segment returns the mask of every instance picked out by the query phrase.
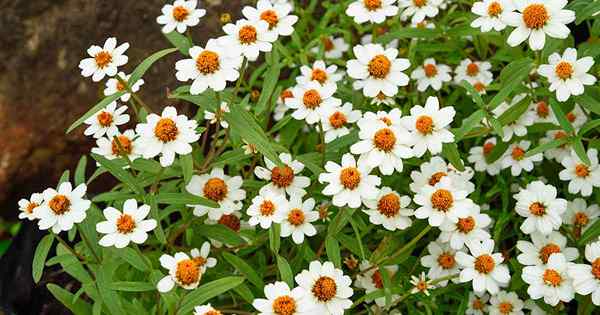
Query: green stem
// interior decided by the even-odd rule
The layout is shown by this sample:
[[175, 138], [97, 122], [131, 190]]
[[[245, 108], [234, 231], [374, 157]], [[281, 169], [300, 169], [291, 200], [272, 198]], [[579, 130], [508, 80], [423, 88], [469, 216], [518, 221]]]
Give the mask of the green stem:
[[243, 60], [242, 65], [240, 71], [240, 75], [236, 83], [236, 84], [232, 98], [232, 103], [234, 103], [238, 93], [240, 87], [242, 82], [244, 79], [248, 61], [247, 61], [246, 57], [243, 57]]
[[101, 262], [101, 260], [95, 251], [91, 243], [87, 237], [85, 235], [82, 230], [80, 225], [77, 225], [77, 229], [79, 230], [79, 234], [82, 239], [94, 257], [97, 263], [100, 264]]
[[400, 256], [401, 255], [406, 251], [407, 251], [411, 248], [433, 228], [429, 225], [424, 229], [414, 238], [393, 254], [390, 256], [377, 263], [376, 265], [378, 265], [386, 261], [389, 261]]

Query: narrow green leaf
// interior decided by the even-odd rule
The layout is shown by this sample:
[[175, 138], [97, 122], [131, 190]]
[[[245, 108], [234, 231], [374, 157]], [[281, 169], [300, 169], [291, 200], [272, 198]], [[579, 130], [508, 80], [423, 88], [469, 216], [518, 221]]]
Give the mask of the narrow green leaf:
[[394, 39], [401, 38], [435, 38], [442, 32], [438, 29], [417, 28], [409, 27], [404, 27], [396, 30], [391, 31], [383, 35], [376, 39], [377, 42], [382, 43], [387, 43]]
[[483, 100], [480, 94], [468, 81], [464, 80], [459, 84], [466, 89], [477, 106], [478, 105], [481, 109], [485, 106], [483, 102]]
[[65, 170], [62, 174], [60, 178], [59, 179], [57, 187], [61, 184], [70, 180], [70, 172], [69, 170]]
[[571, 143], [575, 152], [580, 160], [587, 165], [589, 165], [592, 163], [587, 155], [585, 148], [580, 138], [572, 138], [572, 142]]
[[193, 166], [194, 168], [192, 155], [191, 153], [186, 155], [181, 156], [180, 161], [183, 173], [184, 180], [185, 184], [189, 183], [192, 177], [193, 173]]
[[137, 183], [134, 177], [127, 171], [123, 169], [121, 165], [112, 160], [109, 160], [102, 156], [97, 154], [92, 153], [91, 155], [93, 159], [97, 161], [100, 165], [107, 169], [113, 176], [122, 182], [126, 185], [132, 190], [139, 194], [145, 193], [144, 191]]
[[529, 157], [539, 153], [542, 153], [548, 150], [558, 147], [567, 143], [571, 140], [570, 139], [566, 137], [556, 139], [546, 143], [540, 145], [533, 149], [527, 151], [525, 155], [525, 157]]
[[341, 256], [339, 244], [337, 240], [333, 237], [329, 236], [330, 237], [326, 237], [325, 246], [326, 252], [329, 259], [337, 268], [341, 268]]
[[67, 129], [66, 133], [69, 133], [79, 126], [87, 119], [95, 114], [99, 111], [106, 107], [106, 106], [120, 98], [127, 91], [122, 91], [106, 97], [95, 105], [82, 116], [78, 119]]
[[286, 259], [279, 255], [277, 255], [277, 265], [279, 270], [280, 276], [282, 281], [286, 282], [290, 288], [294, 287], [294, 279], [292, 270], [289, 264]]
[[112, 277], [116, 268], [119, 266], [114, 260], [109, 262], [105, 262], [101, 265], [99, 267], [96, 273], [96, 284], [101, 298], [104, 304], [112, 315], [118, 315], [125, 314], [123, 308], [120, 297], [111, 287], [111, 283], [113, 282]]
[[485, 116], [485, 112], [482, 108], [473, 113], [463, 120], [462, 126], [454, 131], [455, 137], [455, 141], [458, 142], [468, 133], [474, 128], [480, 125], [481, 122]]
[[190, 205], [202, 205], [208, 207], [217, 208], [219, 205], [215, 202], [211, 200], [185, 192], [178, 193], [174, 192], [166, 192], [164, 193], [159, 193], [156, 197], [157, 203], [162, 204]]
[[242, 238], [235, 232], [223, 225], [219, 224], [213, 225], [200, 225], [198, 228], [194, 229], [194, 233], [197, 233], [211, 239], [214, 239], [220, 242], [233, 246], [237, 246], [242, 245], [247, 242]]
[[176, 51], [176, 48], [168, 48], [170, 49], [165, 49], [157, 52], [151, 55], [145, 59], [136, 67], [132, 73], [128, 82], [128, 85], [131, 86], [137, 82], [138, 80], [142, 78], [147, 71], [155, 62], [164, 57]]
[[524, 58], [512, 62], [503, 69], [500, 75], [500, 80], [502, 83], [502, 87], [498, 93], [491, 100], [488, 105], [488, 109], [491, 110], [495, 108], [505, 100], [515, 88], [521, 85], [523, 81], [529, 74], [530, 70], [532, 66], [532, 60], [528, 58]]
[[237, 256], [227, 252], [223, 252], [223, 258], [237, 270], [243, 275], [255, 286], [262, 291], [265, 285], [263, 281], [261, 276], [257, 273], [253, 267]]
[[102, 193], [98, 195], [93, 198], [92, 199], [93, 202], [100, 202], [119, 201], [134, 198], [137, 196], [131, 192], [127, 192], [115, 191], [113, 192], [108, 192]]
[[237, 148], [226, 152], [222, 154], [216, 159], [214, 161], [211, 165], [213, 167], [223, 167], [226, 165], [239, 165], [238, 163], [248, 159], [252, 158], [252, 154], [246, 154], [244, 148]]
[[581, 137], [587, 133], [594, 130], [598, 129], [598, 128], [600, 125], [600, 119], [594, 119], [596, 120], [589, 121], [582, 126], [578, 132], [577, 136]]
[[176, 31], [172, 31], [172, 32], [166, 34], [162, 33], [172, 45], [178, 49], [183, 55], [188, 56], [189, 56], [189, 50], [192, 46], [193, 45], [189, 39], [185, 36], [181, 34]]
[[271, 251], [275, 254], [279, 253], [280, 245], [280, 225], [278, 224], [273, 224], [269, 230], [269, 243]]
[[34, 255], [32, 263], [32, 275], [35, 283], [39, 282], [43, 273], [44, 266], [50, 249], [53, 243], [54, 239], [54, 234], [46, 234], [40, 241], [37, 246]]
[[498, 135], [501, 139], [503, 136], [503, 129], [502, 125], [499, 120], [492, 116], [493, 115], [486, 114], [487, 118], [488, 121], [494, 131], [494, 133]]
[[443, 145], [442, 152], [442, 156], [446, 158], [458, 171], [464, 171], [464, 165], [460, 156], [456, 143], [444, 143]]
[[498, 160], [506, 151], [509, 145], [510, 144], [505, 142], [499, 141], [498, 140], [496, 144], [490, 153], [486, 156], [486, 160], [488, 164], [490, 164]]
[[340, 208], [340, 210], [332, 221], [328, 228], [327, 234], [327, 238], [335, 235], [340, 232], [343, 228], [348, 222], [350, 217], [352, 217], [353, 213], [354, 213], [355, 209], [347, 208]]
[[585, 108], [594, 113], [600, 115], [600, 101], [591, 95], [590, 94], [589, 96], [590, 92], [586, 91], [586, 93], [582, 95], [576, 96], [575, 97], [576, 102]]
[[139, 254], [135, 249], [128, 247], [118, 250], [118, 256], [135, 268], [141, 271], [147, 271], [151, 268], [151, 264], [147, 260], [147, 258]]
[[154, 233], [157, 238], [158, 241], [162, 244], [166, 244], [166, 237], [163, 229], [161, 223], [159, 212], [158, 204], [156, 200], [156, 196], [152, 194], [149, 194], [145, 196], [145, 203], [151, 206], [151, 217], [155, 219], [157, 222], [157, 226], [154, 230]]
[[133, 292], [138, 292], [155, 291], [156, 288], [153, 284], [146, 282], [124, 281], [118, 281], [112, 282], [109, 286], [109, 288], [116, 291]]
[[560, 104], [553, 98], [551, 98], [550, 101], [550, 105], [554, 114], [563, 130], [569, 133], [573, 133], [574, 132], [574, 128], [573, 127], [566, 116]]
[[74, 177], [75, 185], [79, 185], [80, 184], [85, 183], [85, 174], [87, 163], [87, 156], [83, 155], [80, 159], [76, 168], [75, 174]]
[[200, 286], [186, 295], [181, 301], [181, 306], [178, 313], [183, 314], [189, 314], [196, 305], [201, 305], [215, 297], [220, 296], [243, 283], [245, 279], [242, 277], [225, 277]]
[[578, 241], [579, 246], [583, 246], [586, 244], [590, 241], [597, 238], [600, 234], [600, 220], [596, 220], [588, 229], [585, 230]]
[[502, 126], [505, 126], [518, 120], [527, 110], [531, 101], [529, 97], [524, 97], [522, 100], [512, 106], [503, 113], [498, 119]]
[[73, 302], [73, 294], [57, 285], [50, 283], [48, 283], [46, 287], [51, 294], [74, 314], [77, 315], [88, 315], [92, 313], [92, 307], [87, 303], [80, 299], [77, 299], [76, 302]]
[[263, 87], [258, 101], [255, 110], [256, 114], [260, 116], [266, 111], [268, 103], [272, 98], [273, 93], [278, 82], [280, 73], [279, 58], [278, 50], [273, 50], [267, 54], [267, 60], [270, 66], [264, 76], [264, 80], [262, 86]]

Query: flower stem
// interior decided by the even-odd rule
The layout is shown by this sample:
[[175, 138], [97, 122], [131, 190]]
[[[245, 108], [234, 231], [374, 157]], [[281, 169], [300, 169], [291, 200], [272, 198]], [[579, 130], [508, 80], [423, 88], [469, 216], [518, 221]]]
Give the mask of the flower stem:
[[393, 260], [393, 259], [398, 257], [403, 254], [407, 251], [413, 246], [431, 230], [433, 228], [429, 225], [424, 229], [408, 243], [406, 244], [401, 248], [393, 254], [390, 256], [377, 263], [376, 265], [378, 265], [387, 261]]
[[94, 257], [97, 263], [100, 264], [101, 262], [101, 260], [97, 254], [92, 246], [91, 242], [89, 240], [85, 235], [82, 230], [80, 225], [77, 225], [77, 229], [79, 230], [79, 234], [82, 239]]

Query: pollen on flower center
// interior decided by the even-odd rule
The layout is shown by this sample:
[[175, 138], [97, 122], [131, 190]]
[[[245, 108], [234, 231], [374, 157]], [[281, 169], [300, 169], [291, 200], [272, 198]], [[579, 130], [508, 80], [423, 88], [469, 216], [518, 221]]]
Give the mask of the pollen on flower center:
[[562, 252], [559, 246], [555, 244], [551, 243], [549, 243], [540, 249], [539, 253], [539, 257], [541, 261], [545, 264], [547, 264], [549, 257], [553, 254]]
[[204, 184], [203, 190], [204, 196], [214, 201], [218, 202], [224, 200], [227, 195], [228, 191], [228, 187], [224, 180], [214, 177], [216, 178], [211, 178]]
[[592, 268], [591, 272], [594, 276], [596, 279], [600, 280], [600, 258], [596, 258], [592, 263]]
[[539, 202], [533, 202], [529, 207], [529, 209], [530, 213], [536, 216], [543, 216], [546, 212], [546, 206]]
[[39, 206], [38, 204], [34, 202], [29, 202], [25, 210], [26, 212], [31, 214], [32, 212], [33, 214], [33, 209]]
[[459, 218], [457, 223], [456, 224], [457, 229], [461, 232], [465, 234], [466, 234], [472, 231], [475, 227], [475, 223], [476, 223], [473, 217], [469, 216], [465, 218]]
[[205, 315], [223, 315], [220, 311], [212, 310], [209, 311], [204, 314]]
[[544, 272], [543, 277], [544, 283], [547, 285], [555, 287], [559, 286], [562, 282], [562, 278], [560, 274], [555, 270], [551, 269], [546, 269]]
[[427, 0], [413, 0], [413, 4], [417, 7], [420, 8], [426, 5], [427, 4]]
[[232, 214], [224, 214], [219, 218], [218, 223], [223, 225], [226, 226], [232, 230], [236, 232], [239, 232], [241, 228], [241, 220], [236, 216]]
[[556, 141], [556, 139], [561, 139], [567, 137], [567, 134], [566, 133], [562, 131], [559, 131], [555, 133], [553, 137]]
[[378, 79], [382, 79], [387, 77], [391, 70], [391, 61], [384, 55], [377, 55], [369, 61], [368, 70], [371, 76]]
[[437, 172], [433, 174], [432, 174], [428, 181], [429, 185], [433, 186], [439, 182], [443, 177], [447, 175], [447, 173], [443, 172]]
[[272, 169], [271, 174], [271, 180], [275, 186], [282, 188], [287, 187], [293, 182], [294, 178], [294, 172], [292, 168], [286, 165], [282, 167], [276, 166]]
[[250, 25], [246, 25], [239, 29], [238, 35], [239, 39], [242, 44], [251, 44], [257, 41], [257, 32], [256, 28]]
[[380, 0], [364, 0], [363, 2], [365, 7], [370, 11], [374, 11], [382, 7], [382, 1]]
[[582, 227], [588, 224], [589, 222], [589, 218], [587, 214], [582, 212], [577, 212], [574, 216], [573, 223], [575, 226]]
[[421, 134], [426, 135], [432, 133], [434, 127], [433, 123], [433, 119], [430, 116], [424, 115], [417, 117], [415, 127]]
[[52, 211], [57, 215], [62, 215], [70, 210], [71, 201], [64, 195], [59, 194], [55, 196], [49, 201], [49, 206]]
[[544, 101], [540, 101], [539, 103], [538, 101], [536, 108], [536, 112], [539, 117], [545, 118], [549, 116], [550, 111], [547, 105]]
[[383, 215], [389, 218], [396, 216], [400, 211], [400, 198], [396, 194], [392, 193], [388, 193], [380, 198], [378, 202], [377, 207], [378, 211]]
[[163, 142], [167, 142], [174, 141], [179, 133], [179, 131], [175, 123], [172, 119], [168, 118], [161, 118], [157, 123], [154, 130], [154, 133], [157, 138]]
[[120, 81], [117, 81], [116, 86], [117, 91], [124, 91], [126, 88], [124, 84]]
[[509, 314], [511, 313], [513, 309], [513, 305], [509, 302], [503, 302], [498, 305], [499, 312], [502, 314]]
[[454, 201], [453, 196], [451, 192], [445, 189], [437, 189], [431, 196], [431, 201], [432, 207], [438, 210], [439, 211], [445, 212], [449, 210], [452, 206]]
[[117, 220], [116, 222], [117, 230], [119, 233], [126, 234], [130, 233], [135, 229], [136, 225], [134, 219], [130, 215], [126, 214], [122, 214]]
[[310, 89], [305, 92], [303, 96], [303, 102], [305, 106], [309, 109], [314, 109], [320, 106], [322, 99], [319, 92], [318, 91], [314, 89]]
[[485, 305], [479, 298], [475, 298], [472, 303], [472, 305], [471, 305], [474, 310], [483, 310], [485, 306]]
[[486, 142], [483, 146], [483, 154], [487, 156], [494, 148], [495, 146], [495, 144], [491, 142]]
[[132, 153], [132, 151], [133, 147], [132, 142], [128, 137], [123, 135], [118, 136], [112, 140], [111, 145], [111, 150], [113, 154], [113, 155], [117, 156], [122, 155], [128, 155]]
[[327, 302], [331, 300], [336, 296], [337, 292], [337, 286], [335, 280], [327, 276], [322, 276], [317, 279], [312, 288], [312, 293], [316, 299], [322, 302]]
[[387, 128], [379, 129], [375, 134], [373, 138], [373, 142], [376, 147], [384, 152], [388, 152], [392, 151], [396, 142], [396, 137], [394, 133], [391, 129]]
[[470, 76], [476, 76], [479, 72], [479, 67], [476, 63], [472, 62], [473, 63], [468, 64], [466, 68], [466, 74]]
[[579, 177], [583, 178], [587, 177], [590, 173], [589, 167], [584, 164], [577, 164], [575, 167], [575, 174]]
[[525, 8], [522, 13], [522, 18], [526, 26], [531, 29], [539, 29], [543, 27], [549, 19], [550, 17], [546, 8], [543, 4], [531, 4]]
[[95, 61], [98, 68], [102, 69], [108, 66], [112, 61], [112, 56], [109, 52], [105, 51], [101, 51], [94, 56]]
[[438, 73], [437, 68], [434, 64], [425, 64], [423, 68], [426, 76], [430, 78], [435, 76]]
[[201, 267], [205, 265], [207, 261], [204, 257], [200, 256], [196, 256], [198, 257], [193, 257], [192, 259], [196, 264], [197, 266]]
[[567, 80], [567, 79], [571, 78], [572, 75], [574, 71], [573, 67], [571, 63], [564, 61], [560, 61], [555, 67], [555, 72], [558, 77], [563, 80]]
[[266, 200], [262, 202], [259, 208], [259, 210], [262, 216], [270, 216], [274, 214], [276, 209], [276, 207], [272, 201]]
[[347, 119], [345, 114], [339, 111], [338, 110], [329, 117], [329, 121], [331, 125], [334, 129], [338, 129], [343, 127], [347, 123]]
[[502, 13], [503, 9], [500, 3], [496, 1], [493, 2], [489, 4], [487, 11], [489, 16], [492, 17], [496, 17], [500, 15]]
[[219, 70], [220, 66], [219, 55], [213, 51], [205, 50], [198, 55], [196, 62], [196, 67], [199, 72], [206, 75], [214, 73]]
[[293, 315], [296, 311], [296, 304], [295, 300], [291, 297], [286, 295], [287, 296], [280, 296], [275, 299], [272, 305], [273, 313], [277, 315]]
[[177, 263], [176, 272], [176, 277], [179, 282], [183, 285], [190, 285], [200, 280], [200, 269], [198, 265], [191, 259], [186, 259]]
[[448, 252], [444, 252], [438, 256], [437, 261], [439, 265], [440, 266], [444, 269], [450, 269], [454, 267], [456, 262], [453, 254]]
[[481, 92], [485, 91], [485, 86], [484, 84], [480, 82], [476, 82], [473, 87], [475, 88], [475, 90], [481, 93]]
[[358, 169], [354, 167], [348, 167], [343, 169], [342, 168], [340, 175], [340, 181], [343, 186], [347, 189], [352, 190], [358, 187], [360, 183], [361, 177], [361, 175]]
[[101, 111], [97, 116], [97, 120], [99, 124], [103, 127], [110, 127], [113, 122], [113, 115], [110, 113], [105, 111]]
[[324, 84], [327, 80], [328, 77], [327, 72], [321, 69], [313, 69], [312, 72], [311, 76], [311, 80], [316, 81], [322, 84]]
[[521, 148], [517, 146], [515, 146], [512, 150], [511, 155], [513, 159], [517, 161], [522, 160], [525, 154], [525, 151]]
[[483, 254], [485, 255], [478, 256], [475, 260], [474, 265], [474, 269], [481, 273], [487, 274], [493, 271], [495, 267], [495, 263], [493, 258], [489, 255], [487, 254]]
[[335, 48], [333, 42], [330, 38], [326, 37], [322, 37], [321, 40], [322, 43], [324, 47], [324, 51], [327, 52], [332, 50]]
[[573, 112], [569, 112], [566, 116], [569, 121], [569, 122], [573, 123], [576, 119], [577, 118], [575, 114]]
[[289, 212], [288, 217], [288, 221], [291, 225], [295, 226], [299, 226], [303, 224], [305, 220], [305, 217], [303, 211], [297, 208], [294, 208]]
[[291, 98], [293, 97], [293, 93], [289, 90], [284, 90], [280, 95], [280, 100], [284, 102], [287, 98]]
[[379, 270], [376, 270], [371, 277], [371, 279], [373, 283], [376, 288], [381, 289], [384, 287], [383, 283], [383, 279], [381, 274]]
[[184, 7], [182, 6], [177, 6], [173, 8], [172, 15], [174, 20], [178, 22], [182, 22], [188, 17], [190, 12]]
[[266, 21], [269, 25], [269, 29], [276, 27], [279, 21], [279, 18], [277, 14], [274, 10], [267, 10], [263, 12], [262, 12], [260, 16], [261, 20], [262, 20]]

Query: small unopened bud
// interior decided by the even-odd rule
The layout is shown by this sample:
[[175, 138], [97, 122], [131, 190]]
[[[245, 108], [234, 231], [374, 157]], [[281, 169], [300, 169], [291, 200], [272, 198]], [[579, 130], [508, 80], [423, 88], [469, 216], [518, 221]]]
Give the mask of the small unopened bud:
[[220, 16], [220, 21], [222, 24], [226, 24], [230, 22], [231, 22], [231, 14], [227, 13], [222, 13]]

